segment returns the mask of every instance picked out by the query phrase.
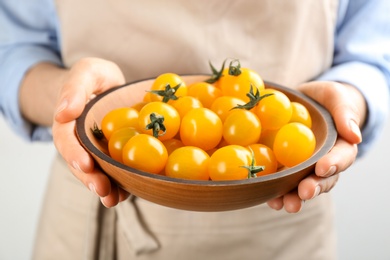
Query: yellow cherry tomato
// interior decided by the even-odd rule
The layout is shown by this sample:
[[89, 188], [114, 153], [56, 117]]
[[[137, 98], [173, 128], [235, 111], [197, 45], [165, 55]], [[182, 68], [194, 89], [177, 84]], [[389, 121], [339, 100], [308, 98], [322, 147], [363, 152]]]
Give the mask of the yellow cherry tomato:
[[215, 99], [221, 96], [222, 96], [222, 91], [218, 88], [206, 82], [197, 82], [188, 86], [188, 92], [187, 94], [196, 98], [202, 103], [203, 107], [210, 108]]
[[311, 128], [312, 124], [312, 121], [311, 116], [307, 108], [302, 104], [298, 102], [291, 102], [292, 108], [292, 115], [290, 121], [291, 122], [298, 122], [302, 123], [310, 128]]
[[115, 160], [119, 162], [123, 163], [122, 157], [123, 153], [123, 148], [130, 138], [140, 133], [133, 127], [125, 127], [117, 130], [112, 134], [108, 142], [108, 147], [109, 155]]
[[142, 101], [140, 102], [139, 102], [131, 106], [131, 107], [135, 109], [139, 112], [147, 103], [148, 103], [150, 102]]
[[126, 127], [133, 127], [137, 128], [138, 126], [138, 120], [139, 114], [137, 110], [133, 108], [129, 107], [120, 107], [122, 108], [117, 108], [110, 111], [103, 117], [101, 124], [101, 128], [106, 139], [109, 140], [113, 132], [121, 128]]
[[264, 170], [258, 173], [257, 172], [257, 176], [261, 176], [271, 174], [276, 172], [278, 167], [278, 162], [274, 153], [271, 148], [265, 145], [261, 144], [252, 144], [246, 147], [253, 152], [254, 158], [256, 162], [257, 166], [258, 165], [264, 166]]
[[274, 140], [277, 133], [279, 129], [273, 129], [275, 130], [267, 129], [262, 128], [262, 131], [260, 136], [259, 143], [263, 144], [267, 146], [272, 149], [273, 147]]
[[195, 180], [209, 180], [208, 167], [208, 161], [210, 157], [206, 152], [201, 149], [197, 147], [191, 146], [185, 146], [175, 150], [169, 155], [167, 163], [165, 169], [165, 175], [170, 177], [177, 178]]
[[146, 92], [144, 96], [142, 101], [146, 103], [148, 103], [152, 101], [152, 95], [154, 95], [150, 92]]
[[240, 99], [235, 97], [226, 96], [222, 96], [216, 99], [215, 99], [210, 109], [218, 115], [222, 121], [223, 122], [224, 122], [227, 115], [230, 111], [230, 110], [238, 105], [244, 105], [245, 103], [244, 101]]
[[168, 104], [160, 101], [154, 101], [156, 102], [151, 102], [147, 104], [143, 107], [139, 113], [139, 120], [138, 118], [139, 130], [143, 133], [154, 135], [153, 129], [147, 129], [151, 122], [151, 115], [153, 114], [156, 116], [161, 116], [165, 119], [161, 122], [165, 127], [165, 131], [162, 130], [158, 131], [158, 139], [162, 141], [170, 139], [174, 137], [178, 133], [180, 126], [180, 116], [178, 112], [175, 108]]
[[150, 135], [146, 134], [138, 134], [129, 139], [123, 149], [123, 153], [122, 158], [124, 164], [130, 167], [143, 171], [150, 173], [158, 174], [164, 170], [168, 158], [168, 154], [166, 149], [162, 142], [156, 138]]
[[169, 104], [173, 106], [178, 112], [181, 118], [183, 118], [187, 112], [188, 112], [193, 109], [203, 107], [203, 106], [200, 100], [196, 99], [195, 97], [189, 96], [183, 96], [185, 97], [181, 97], [176, 100], [170, 102]]
[[[180, 76], [174, 73], [163, 73], [165, 74], [160, 74], [154, 81], [151, 87], [151, 91], [158, 91], [165, 90], [168, 84], [170, 88], [174, 88], [180, 84], [179, 88], [173, 93], [176, 97], [180, 97], [188, 95], [187, 94], [187, 87], [185, 83]], [[159, 95], [151, 93], [150, 97], [151, 101], [162, 101], [163, 97]]]
[[183, 142], [180, 140], [176, 138], [171, 138], [173, 139], [170, 139], [162, 141], [167, 150], [169, 156], [173, 151], [174, 151], [179, 148], [184, 146]]
[[227, 116], [223, 124], [223, 137], [225, 141], [229, 144], [235, 144], [245, 146], [258, 142], [261, 132], [261, 124], [259, 118], [255, 114], [250, 111], [243, 109], [233, 109]]
[[275, 137], [273, 148], [274, 153], [278, 161], [283, 165], [288, 167], [292, 167], [301, 163], [310, 158], [314, 152], [316, 144], [316, 139], [314, 134], [310, 128], [303, 124], [294, 122], [285, 125], [278, 131]]
[[182, 119], [180, 129], [180, 138], [185, 146], [195, 146], [200, 148], [206, 151], [216, 147], [221, 140], [222, 136], [222, 123], [220, 119], [214, 112], [209, 109], [205, 108], [197, 108], [188, 112]]
[[292, 114], [292, 108], [290, 99], [286, 95], [280, 91], [272, 89], [265, 89], [260, 95], [273, 94], [260, 100], [258, 104], [254, 109], [254, 113], [256, 113], [260, 120], [263, 128], [268, 129], [277, 129], [289, 122]]
[[244, 168], [251, 165], [252, 161], [252, 156], [250, 151], [244, 147], [237, 145], [229, 145], [218, 149], [211, 155], [208, 166], [208, 170], [211, 180], [215, 181], [228, 180], [242, 180], [248, 178], [248, 169]]
[[251, 69], [247, 68], [239, 68], [236, 63], [236, 68], [232, 74], [232, 62], [231, 65], [223, 71], [223, 76], [218, 80], [218, 85], [221, 89], [224, 96], [233, 96], [243, 100], [245, 102], [250, 101], [246, 94], [250, 92], [251, 84], [255, 94], [258, 90], [261, 94], [264, 89], [264, 83], [262, 79], [259, 74], [255, 71]]

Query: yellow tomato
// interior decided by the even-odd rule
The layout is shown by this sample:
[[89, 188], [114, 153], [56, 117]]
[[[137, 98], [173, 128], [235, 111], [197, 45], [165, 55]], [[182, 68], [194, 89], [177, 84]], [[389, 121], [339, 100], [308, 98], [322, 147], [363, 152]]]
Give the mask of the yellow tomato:
[[223, 122], [224, 122], [227, 115], [231, 110], [233, 108], [237, 106], [238, 105], [244, 105], [245, 103], [244, 101], [238, 98], [234, 97], [225, 96], [221, 96], [214, 101], [210, 109], [218, 115], [222, 121]]
[[179, 148], [184, 146], [184, 145], [181, 140], [175, 138], [171, 138], [173, 139], [170, 139], [162, 141], [167, 150], [169, 156], [173, 151], [174, 151]]
[[248, 178], [248, 169], [244, 168], [250, 166], [252, 162], [252, 157], [251, 152], [247, 149], [241, 146], [237, 145], [230, 145], [217, 149], [211, 156], [209, 161], [208, 170], [211, 180], [215, 181], [226, 180], [242, 180]]
[[216, 147], [221, 140], [222, 136], [222, 123], [219, 117], [212, 111], [206, 108], [197, 108], [190, 111], [183, 117], [180, 128], [180, 137], [185, 146], [195, 146], [200, 148], [206, 151]]
[[271, 174], [276, 172], [278, 167], [278, 162], [275, 155], [271, 148], [265, 145], [261, 144], [252, 144], [246, 147], [253, 152], [255, 161], [257, 165], [259, 165], [264, 166], [264, 170], [258, 173], [257, 172], [257, 176], [261, 176]]
[[[180, 76], [174, 73], [163, 73], [165, 74], [160, 74], [154, 81], [151, 87], [152, 94], [151, 95], [150, 97], [151, 101], [163, 101], [164, 97], [160, 95], [152, 93], [152, 92], [158, 91], [162, 91], [166, 90], [169, 85], [169, 89], [173, 89], [178, 86], [177, 90], [171, 91], [173, 92], [169, 94], [175, 95], [177, 97], [187, 96], [187, 87], [185, 83]], [[163, 102], [167, 102], [171, 99], [169, 98]]]
[[169, 104], [173, 106], [178, 112], [181, 118], [183, 118], [190, 110], [203, 107], [203, 106], [200, 100], [196, 99], [195, 97], [189, 96], [183, 96], [185, 97], [181, 97], [176, 100], [170, 102]]
[[126, 144], [130, 138], [140, 133], [133, 127], [125, 127], [115, 131], [111, 136], [108, 142], [108, 147], [109, 155], [115, 160], [119, 162], [123, 163], [122, 157], [123, 153], [123, 148]]
[[222, 91], [211, 84], [204, 82], [198, 82], [192, 84], [188, 86], [188, 95], [194, 97], [200, 101], [202, 103], [203, 107], [210, 108], [215, 99], [221, 96], [222, 96]]
[[137, 128], [138, 126], [138, 120], [139, 114], [137, 110], [133, 108], [129, 107], [120, 107], [122, 108], [117, 108], [110, 111], [103, 117], [101, 124], [101, 128], [106, 139], [109, 140], [113, 132], [121, 128], [126, 127], [133, 127]]
[[292, 113], [292, 108], [290, 99], [282, 92], [277, 90], [271, 89], [265, 89], [262, 93], [262, 95], [273, 94], [262, 99], [254, 109], [255, 114], [256, 113], [260, 120], [263, 128], [268, 129], [277, 129], [288, 123], [291, 117]]
[[278, 132], [275, 137], [273, 146], [273, 150], [278, 161], [283, 165], [288, 167], [292, 167], [298, 164], [303, 162], [311, 157], [315, 149], [316, 143], [316, 139], [314, 133], [308, 127], [301, 123], [289, 123], [283, 126]]
[[168, 158], [168, 154], [166, 149], [162, 142], [156, 138], [150, 135], [146, 134], [139, 134], [132, 137], [126, 144], [123, 149], [123, 155], [122, 159], [124, 164], [130, 167], [143, 171], [150, 173], [158, 174], [164, 170]]
[[292, 115], [290, 121], [291, 122], [299, 122], [305, 125], [310, 128], [311, 128], [312, 124], [312, 121], [311, 116], [307, 108], [302, 104], [298, 102], [291, 102], [292, 108]]
[[[178, 133], [180, 126], [180, 116], [176, 109], [170, 105], [166, 103], [157, 101], [146, 104], [139, 113], [139, 117], [138, 122], [140, 131], [147, 134], [153, 135], [161, 140], [161, 141], [170, 139], [174, 137]], [[152, 121], [151, 116], [153, 114], [157, 117], [163, 117], [163, 120], [159, 121], [158, 129], [155, 125], [151, 125]], [[162, 124], [165, 128], [165, 132], [162, 126]], [[156, 129], [156, 132], [152, 131]]]
[[206, 152], [201, 149], [197, 147], [191, 146], [185, 146], [175, 150], [169, 155], [167, 163], [165, 168], [165, 172], [166, 176], [177, 178], [195, 180], [209, 180], [208, 167], [207, 169], [208, 164], [209, 156]]
[[249, 99], [246, 94], [249, 93], [251, 84], [255, 92], [260, 91], [261, 94], [264, 89], [264, 83], [262, 79], [259, 74], [255, 71], [251, 69], [247, 68], [239, 68], [232, 71], [232, 64], [230, 67], [225, 69], [222, 77], [218, 80], [218, 85], [221, 89], [224, 96], [231, 96], [236, 97], [248, 103]]
[[226, 118], [223, 124], [223, 137], [225, 141], [229, 144], [234, 144], [244, 146], [252, 144], [257, 143], [260, 137], [261, 131], [261, 123], [259, 119], [255, 114], [250, 111], [243, 109], [235, 109], [230, 112]]

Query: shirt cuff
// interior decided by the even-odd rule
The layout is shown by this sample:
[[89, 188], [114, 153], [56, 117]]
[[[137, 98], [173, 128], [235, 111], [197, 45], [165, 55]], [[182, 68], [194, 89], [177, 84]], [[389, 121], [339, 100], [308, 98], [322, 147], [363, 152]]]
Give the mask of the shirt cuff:
[[362, 131], [363, 142], [359, 146], [359, 156], [367, 152], [374, 142], [378, 139], [379, 135], [383, 132], [384, 124], [388, 116], [389, 106], [389, 88], [388, 83], [383, 73], [378, 68], [365, 63], [357, 62], [348, 62], [336, 66], [332, 68], [319, 77], [317, 80], [326, 81], [335, 81], [349, 84], [357, 88], [362, 93], [366, 100], [367, 108], [367, 116], [365, 124]]
[[15, 133], [24, 139], [30, 141], [48, 141], [52, 140], [51, 131], [49, 127], [38, 126], [23, 118], [20, 110], [19, 101], [19, 90], [25, 74], [31, 67], [41, 62], [50, 62], [61, 66], [61, 61], [57, 53], [50, 49], [40, 46], [24, 46], [23, 48], [17, 47], [10, 50], [5, 58], [2, 62], [2, 68], [0, 71], [0, 86], [2, 93], [0, 103], [0, 110], [3, 114], [6, 120]]

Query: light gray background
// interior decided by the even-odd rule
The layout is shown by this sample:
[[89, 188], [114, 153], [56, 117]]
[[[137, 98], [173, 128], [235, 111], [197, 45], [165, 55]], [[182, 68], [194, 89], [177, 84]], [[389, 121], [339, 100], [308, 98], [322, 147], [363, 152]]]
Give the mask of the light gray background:
[[[390, 124], [387, 123], [382, 139], [366, 157], [353, 165], [348, 171], [344, 172], [337, 185], [331, 192], [335, 198], [337, 219], [336, 223], [338, 230], [339, 260], [365, 260], [369, 259], [382, 260], [390, 260], [390, 172], [388, 168], [390, 140]], [[30, 258], [35, 229], [49, 171], [50, 163], [55, 153], [55, 149], [51, 143], [38, 143], [28, 144], [14, 134], [0, 116], [0, 211], [0, 260], [22, 260]]]

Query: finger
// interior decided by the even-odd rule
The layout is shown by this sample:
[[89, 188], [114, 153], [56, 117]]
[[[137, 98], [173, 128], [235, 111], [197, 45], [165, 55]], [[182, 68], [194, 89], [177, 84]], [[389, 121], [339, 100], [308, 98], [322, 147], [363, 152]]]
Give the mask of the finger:
[[336, 174], [346, 170], [347, 168], [351, 166], [356, 159], [357, 153], [358, 153], [358, 149], [356, 144], [351, 144], [344, 140], [339, 138], [336, 142], [334, 147], [330, 151], [330, 152], [317, 161], [315, 168], [315, 172], [317, 176], [322, 177], [328, 177], [334, 174]]
[[296, 190], [290, 192], [283, 196], [283, 200], [284, 208], [288, 213], [296, 213], [300, 211], [302, 209], [303, 203], [302, 199], [298, 196], [298, 194]]
[[273, 209], [277, 210], [281, 210], [283, 207], [284, 206], [283, 201], [283, 197], [280, 197], [267, 201], [268, 206]]
[[120, 188], [119, 189], [119, 202], [122, 202], [126, 200], [130, 197], [130, 193]]
[[300, 199], [306, 201], [306, 200], [310, 200], [314, 198], [323, 193], [329, 192], [336, 184], [339, 178], [339, 174], [335, 174], [329, 177], [319, 177], [314, 174], [313, 174], [302, 180], [298, 186], [298, 194]]
[[70, 169], [73, 175], [84, 184], [84, 185], [98, 196], [101, 197], [105, 197], [111, 194], [112, 193], [111, 189], [112, 185], [108, 177], [103, 173], [97, 169], [95, 169], [91, 172], [89, 173], [85, 173], [79, 169], [78, 168], [74, 168], [74, 165], [71, 165], [67, 164]]
[[363, 109], [356, 105], [362, 103], [362, 98], [353, 87], [348, 87], [336, 82], [309, 82], [299, 86], [298, 89], [321, 104], [329, 111], [333, 118], [339, 135], [349, 142], [356, 144], [360, 143], [362, 140], [361, 132], [359, 127], [362, 115], [360, 111]]
[[82, 113], [85, 105], [91, 98], [94, 94], [98, 94], [103, 92], [114, 86], [124, 84], [125, 80], [121, 71], [117, 65], [111, 62], [105, 60], [92, 58], [86, 58], [75, 64], [69, 73], [69, 78], [64, 85], [61, 91], [58, 103], [56, 109], [55, 120], [62, 123], [67, 122], [76, 118]]
[[100, 199], [102, 203], [105, 207], [110, 208], [116, 206], [119, 202], [120, 197], [119, 193], [119, 189], [117, 185], [112, 182], [111, 183], [111, 187], [110, 192], [107, 196], [103, 197], [100, 198]]
[[66, 162], [74, 168], [86, 173], [92, 172], [94, 168], [94, 161], [87, 151], [85, 151], [73, 133], [75, 128], [75, 121], [71, 121], [71, 122], [63, 124], [59, 124], [58, 122], [54, 122], [52, 127], [53, 139], [54, 145]]
[[328, 154], [321, 158], [317, 163], [315, 167], [315, 174], [313, 174], [301, 181], [298, 187], [298, 193], [300, 198], [304, 200], [312, 199], [322, 193], [330, 191], [334, 186], [337, 182], [340, 173], [344, 171], [354, 163], [357, 153], [357, 144], [351, 144], [346, 141], [342, 139], [338, 139], [335, 145]]

